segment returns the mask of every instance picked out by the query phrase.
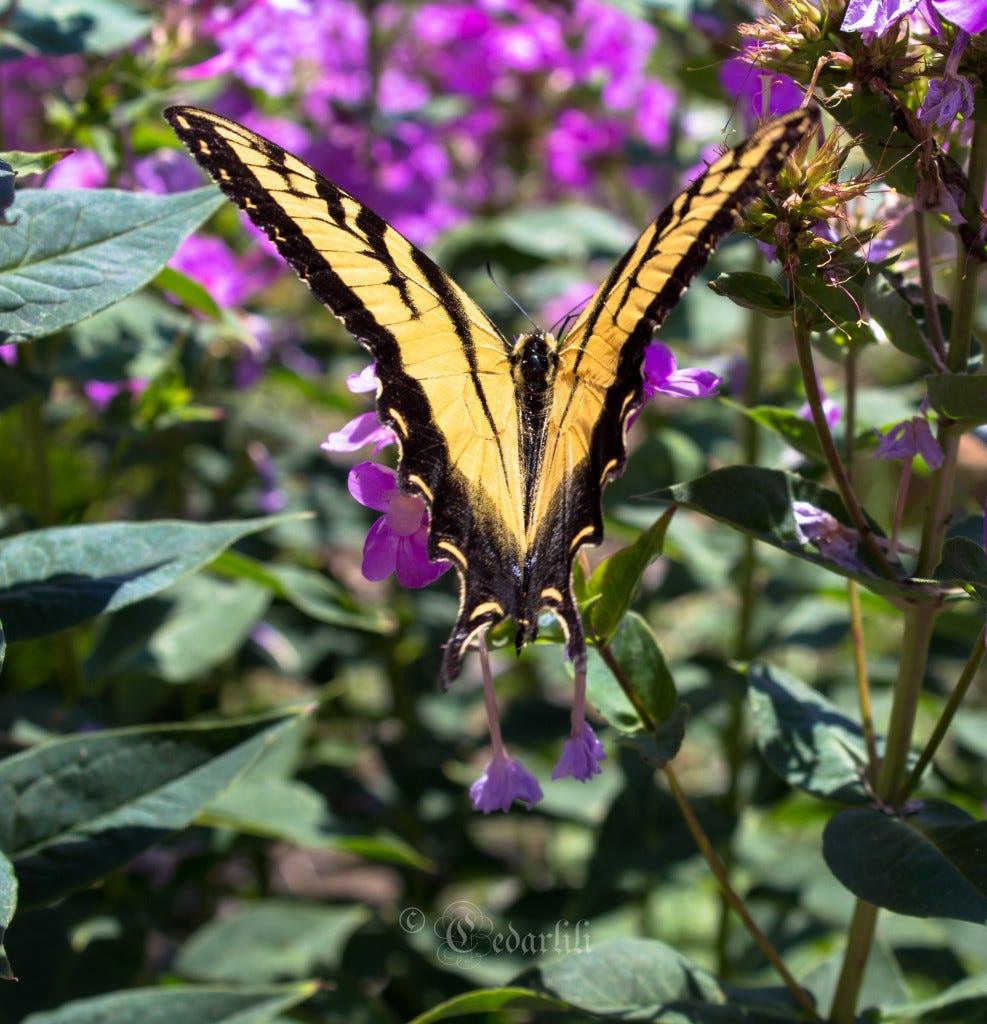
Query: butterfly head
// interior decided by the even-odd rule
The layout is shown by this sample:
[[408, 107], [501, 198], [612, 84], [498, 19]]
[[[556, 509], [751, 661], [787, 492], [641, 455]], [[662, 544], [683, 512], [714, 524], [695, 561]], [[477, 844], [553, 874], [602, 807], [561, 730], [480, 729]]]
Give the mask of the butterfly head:
[[555, 338], [551, 333], [540, 331], [519, 335], [510, 356], [512, 378], [519, 393], [537, 397], [547, 392], [554, 382], [558, 364], [558, 346]]

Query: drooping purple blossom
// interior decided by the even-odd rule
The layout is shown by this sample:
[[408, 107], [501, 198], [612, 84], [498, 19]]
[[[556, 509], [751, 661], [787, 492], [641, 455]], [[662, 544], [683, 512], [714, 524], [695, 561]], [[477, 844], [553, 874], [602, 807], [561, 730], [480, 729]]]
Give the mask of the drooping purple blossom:
[[924, 416], [916, 416], [895, 425], [884, 434], [875, 428], [875, 433], [879, 439], [879, 445], [874, 454], [875, 458], [891, 460], [896, 459], [910, 460], [920, 454], [928, 466], [933, 471], [939, 468], [944, 460], [944, 455], [940, 446], [932, 434], [928, 421]]
[[592, 776], [601, 772], [600, 762], [607, 757], [603, 747], [588, 722], [583, 721], [581, 727], [566, 739], [561, 757], [552, 771], [552, 780], [571, 776], [582, 782], [588, 781]]
[[966, 120], [973, 116], [974, 102], [972, 85], [966, 77], [958, 74], [959, 61], [970, 39], [970, 34], [961, 28], [956, 35], [941, 78], [930, 80], [926, 95], [918, 112], [919, 121], [928, 126], [933, 124], [941, 129], [949, 126], [957, 116], [962, 115]]
[[404, 494], [398, 489], [395, 470], [369, 462], [364, 462], [352, 467], [348, 477], [348, 490], [358, 502], [383, 514], [371, 527], [364, 544], [362, 568], [363, 575], [369, 580], [380, 581], [394, 574], [401, 585], [410, 588], [424, 587], [435, 581], [451, 567], [447, 561], [431, 562], [427, 552], [428, 513], [424, 501], [417, 496]]
[[543, 793], [537, 780], [519, 761], [509, 756], [502, 750], [494, 755], [479, 779], [470, 786], [469, 793], [474, 809], [485, 814], [498, 810], [508, 812], [516, 799], [530, 807], [542, 799]]

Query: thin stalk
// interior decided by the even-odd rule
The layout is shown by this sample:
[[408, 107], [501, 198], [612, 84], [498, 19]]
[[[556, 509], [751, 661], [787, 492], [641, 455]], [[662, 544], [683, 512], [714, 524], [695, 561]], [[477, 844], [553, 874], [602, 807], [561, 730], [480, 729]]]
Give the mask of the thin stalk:
[[[775, 969], [802, 1008], [816, 1020], [820, 1019], [810, 998], [788, 971], [774, 947], [752, 919], [741, 898], [731, 885], [725, 870], [711, 843], [694, 813], [671, 765], [666, 763], [664, 769], [672, 794], [695, 841], [732, 908], [740, 917], [755, 943]], [[608, 646], [601, 646], [598, 651], [648, 731], [654, 732], [657, 725], [642, 705]]]
[[829, 1017], [830, 1024], [852, 1024], [856, 1020], [855, 1009], [858, 996], [863, 980], [876, 927], [877, 907], [859, 899], [855, 905], [848, 934], [846, 950]]
[[848, 580], [848, 596], [850, 615], [851, 646], [853, 657], [862, 729], [864, 736], [868, 759], [868, 778], [873, 785], [877, 783], [879, 765], [869, 683], [863, 627], [862, 610], [859, 585], [856, 580]]
[[901, 797], [906, 798], [918, 785], [926, 766], [931, 762], [967, 692], [985, 655], [985, 642], [987, 642], [987, 625], [980, 632], [973, 646], [972, 650], [926, 745], [904, 784]]
[[734, 889], [713, 847], [694, 814], [671, 764], [666, 764], [664, 771], [674, 798], [690, 832], [731, 906], [740, 917], [755, 943], [781, 978], [800, 1007], [815, 1020], [821, 1019], [810, 997], [788, 970], [770, 941], [764, 934], [750, 915], [742, 899]]
[[926, 211], [916, 209], [913, 213], [913, 219], [922, 293], [928, 327], [930, 335], [930, 351], [939, 369], [944, 369], [946, 365], [946, 342], [938, 310], [934, 287], [931, 253], [927, 230]]
[[[813, 359], [808, 325], [796, 300], [793, 306], [793, 333], [797, 355], [807, 399], [826, 462], [852, 522], [881, 574], [890, 579], [896, 579], [896, 574], [878, 545], [857, 499], [845, 466], [837, 449], [823, 410], [822, 397], [817, 381]], [[792, 281], [792, 294], [795, 294], [794, 281]]]

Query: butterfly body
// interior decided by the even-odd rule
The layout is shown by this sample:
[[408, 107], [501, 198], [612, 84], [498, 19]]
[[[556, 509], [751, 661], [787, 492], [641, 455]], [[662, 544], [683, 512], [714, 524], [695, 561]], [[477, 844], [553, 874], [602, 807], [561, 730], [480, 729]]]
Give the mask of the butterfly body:
[[453, 682], [468, 644], [492, 624], [509, 617], [518, 624], [517, 648], [536, 638], [539, 616], [547, 610], [561, 623], [577, 673], [585, 670], [585, 635], [572, 590], [572, 562], [580, 547], [602, 540], [601, 490], [625, 468], [625, 427], [642, 400], [641, 364], [652, 335], [742, 209], [776, 172], [797, 141], [814, 128], [818, 115], [806, 109], [776, 119], [715, 162], [661, 213], [621, 259], [563, 338], [537, 330], [510, 343], [470, 298], [433, 261], [368, 208], [293, 155], [235, 122], [192, 107], [171, 107], [164, 114], [200, 164], [269, 237], [298, 274], [369, 351], [376, 364], [378, 418], [395, 432], [399, 444], [398, 481], [403, 491], [421, 496], [430, 508], [429, 556], [451, 561], [460, 579], [460, 609], [443, 657], [442, 684]]

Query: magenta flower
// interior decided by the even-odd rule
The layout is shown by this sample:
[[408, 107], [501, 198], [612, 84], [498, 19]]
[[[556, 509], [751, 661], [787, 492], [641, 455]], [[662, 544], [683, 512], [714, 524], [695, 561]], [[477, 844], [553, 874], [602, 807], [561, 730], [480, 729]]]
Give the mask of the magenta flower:
[[719, 73], [720, 82], [727, 97], [739, 97], [741, 114], [749, 131], [764, 116], [776, 116], [797, 108], [802, 103], [802, 89], [789, 76], [776, 72], [768, 72], [753, 63], [751, 53], [746, 51], [723, 63]]
[[841, 523], [829, 513], [807, 502], [796, 501], [791, 504], [794, 518], [796, 537], [803, 546], [814, 545], [822, 556], [849, 570], [859, 571], [864, 568], [856, 553], [859, 539], [857, 532]]
[[352, 496], [363, 505], [384, 513], [371, 527], [364, 544], [362, 571], [367, 580], [377, 581], [385, 579], [393, 573], [402, 587], [417, 588], [428, 586], [451, 568], [447, 561], [431, 562], [427, 550], [428, 515], [425, 502], [417, 496], [403, 494], [398, 488], [394, 470], [367, 461], [352, 467], [348, 477], [348, 488]]
[[650, 400], [660, 393], [676, 397], [708, 397], [717, 395], [722, 382], [720, 377], [711, 371], [697, 368], [677, 369], [677, 363], [673, 354], [667, 347], [659, 342], [653, 341], [646, 350], [643, 363], [644, 395]]
[[281, 270], [261, 249], [253, 248], [243, 256], [235, 254], [225, 243], [215, 236], [193, 234], [185, 239], [168, 264], [201, 284], [222, 308], [240, 307], [246, 299], [270, 284]]
[[44, 188], [55, 189], [99, 188], [105, 185], [108, 179], [108, 172], [100, 157], [92, 150], [77, 150], [54, 165], [49, 172], [44, 183]]
[[543, 793], [537, 780], [521, 763], [501, 750], [495, 754], [480, 778], [471, 785], [469, 792], [474, 809], [487, 815], [495, 810], [508, 811], [515, 800], [521, 801], [530, 807], [542, 799]]
[[[373, 444], [375, 453], [396, 441], [394, 433], [387, 427], [379, 423], [375, 412], [367, 412], [358, 415], [344, 425], [340, 430], [331, 432], [321, 446], [323, 450], [330, 452], [350, 452], [358, 450], [368, 444]], [[364, 393], [375, 391], [377, 387], [377, 379], [375, 373], [375, 364], [371, 363], [359, 373], [349, 375], [346, 380], [347, 389], [352, 393]]]
[[874, 454], [875, 458], [909, 460], [920, 454], [930, 469], [935, 470], [941, 466], [944, 460], [942, 449], [932, 434], [928, 421], [923, 416], [917, 416], [894, 425], [885, 435], [875, 428], [880, 443]]
[[97, 411], [103, 412], [115, 397], [122, 393], [128, 393], [132, 396], [136, 396], [142, 393], [148, 386], [149, 382], [144, 379], [135, 379], [131, 380], [109, 381], [90, 381], [83, 384], [83, 391]]
[[562, 755], [553, 770], [551, 777], [555, 779], [571, 776], [582, 782], [588, 781], [592, 776], [601, 772], [600, 762], [607, 757], [602, 745], [589, 724], [583, 721], [578, 731], [574, 731], [564, 743]]

